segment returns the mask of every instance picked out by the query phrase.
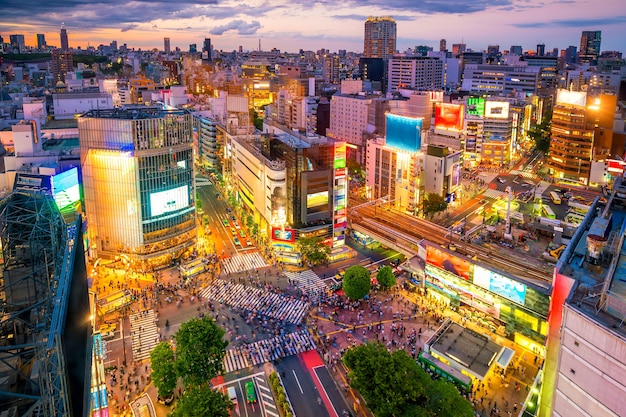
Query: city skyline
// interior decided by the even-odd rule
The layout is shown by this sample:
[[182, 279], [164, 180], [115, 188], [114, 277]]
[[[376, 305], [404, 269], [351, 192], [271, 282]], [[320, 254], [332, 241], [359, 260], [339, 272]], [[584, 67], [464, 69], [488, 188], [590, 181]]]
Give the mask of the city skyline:
[[97, 3], [90, 0], [58, 1], [6, 0], [1, 8], [0, 35], [6, 38], [11, 34], [24, 34], [28, 46], [36, 46], [35, 34], [43, 32], [49, 45], [60, 46], [59, 32], [62, 24], [67, 28], [70, 48], [105, 45], [113, 41], [135, 48], [163, 50], [163, 37], [170, 37], [172, 49], [188, 50], [190, 43], [200, 45], [205, 37], [211, 38], [215, 49], [229, 51], [238, 49], [251, 50], [258, 49], [260, 39], [264, 50], [275, 48], [288, 52], [296, 52], [300, 49], [317, 50], [324, 48], [334, 51], [341, 49], [363, 52], [364, 21], [370, 16], [392, 16], [397, 23], [397, 49], [402, 52], [417, 45], [426, 45], [438, 49], [440, 39], [446, 38], [449, 51], [453, 43], [465, 43], [470, 49], [483, 50], [492, 44], [498, 44], [501, 50], [508, 50], [511, 45], [521, 45], [524, 50], [535, 50], [537, 44], [545, 44], [546, 52], [555, 48], [564, 49], [571, 45], [578, 47], [582, 30], [602, 30], [602, 50], [626, 50], [626, 40], [621, 33], [626, 20], [620, 0], [603, 0], [596, 2], [581, 0], [559, 0], [548, 3], [537, 1], [497, 0], [441, 2], [435, 1], [415, 2], [411, 0], [371, 1], [340, 0], [332, 3], [332, 8], [326, 3], [249, 0], [246, 4], [233, 1], [194, 0], [181, 2], [158, 2], [146, 1]]

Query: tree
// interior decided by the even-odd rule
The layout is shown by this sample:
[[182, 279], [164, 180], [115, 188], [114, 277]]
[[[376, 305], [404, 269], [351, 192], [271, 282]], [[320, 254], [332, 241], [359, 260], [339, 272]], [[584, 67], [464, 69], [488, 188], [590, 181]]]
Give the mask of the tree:
[[425, 218], [431, 216], [439, 212], [446, 210], [448, 205], [444, 198], [440, 195], [435, 193], [426, 193], [423, 204], [424, 208], [423, 210]]
[[207, 384], [203, 384], [186, 390], [184, 395], [178, 401], [175, 409], [168, 417], [203, 417], [207, 416], [218, 417], [229, 417], [229, 411], [233, 405], [228, 396], [219, 391], [213, 389]]
[[177, 377], [175, 365], [175, 357], [171, 345], [167, 342], [162, 342], [157, 344], [150, 354], [151, 368], [151, 377], [160, 397], [167, 398], [172, 396], [177, 384]]
[[250, 119], [253, 123], [254, 126], [257, 130], [262, 131], [263, 129], [263, 119], [259, 117], [257, 112], [254, 108], [250, 108]]
[[425, 416], [423, 406], [426, 401], [424, 397], [425, 387], [431, 379], [404, 350], [399, 350], [390, 354], [384, 345], [379, 343], [367, 343], [349, 349], [345, 354], [343, 359], [349, 370], [350, 385], [359, 391], [373, 412], [378, 417], [405, 416]]
[[532, 125], [528, 132], [528, 136], [534, 141], [535, 147], [538, 151], [549, 152], [551, 133], [551, 122], [552, 116], [551, 112], [545, 114], [541, 122], [541, 123]]
[[182, 376], [185, 386], [207, 384], [222, 371], [222, 362], [228, 341], [223, 340], [225, 332], [222, 328], [218, 326], [212, 318], [208, 316], [200, 318], [194, 318], [182, 324], [175, 335], [176, 345], [176, 367], [178, 375]]
[[396, 280], [395, 276], [391, 267], [387, 265], [385, 265], [378, 271], [376, 277], [379, 284], [383, 287], [387, 289], [392, 287], [396, 284]]
[[330, 246], [323, 244], [323, 237], [299, 237], [296, 243], [296, 246], [298, 250], [307, 261], [312, 265], [319, 265], [328, 262], [330, 253]]
[[346, 269], [342, 283], [342, 287], [347, 297], [355, 300], [364, 298], [371, 290], [371, 278], [369, 270], [362, 266], [358, 265], [354, 265]]
[[343, 360], [349, 370], [348, 374], [351, 386], [359, 391], [373, 412], [378, 417], [406, 416], [429, 417], [473, 417], [473, 410], [471, 404], [461, 396], [453, 385], [443, 380], [433, 381], [430, 377], [403, 349], [389, 353], [384, 345], [367, 343], [349, 349], [345, 354]]

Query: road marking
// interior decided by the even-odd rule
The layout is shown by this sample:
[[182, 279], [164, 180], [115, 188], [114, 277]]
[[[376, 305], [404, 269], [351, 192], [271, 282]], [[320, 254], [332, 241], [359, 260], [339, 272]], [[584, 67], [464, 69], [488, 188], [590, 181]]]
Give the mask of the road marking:
[[301, 393], [302, 394], [303, 394], [303, 390], [299, 381], [296, 375], [295, 370], [292, 370], [292, 372], [297, 383], [300, 391]]

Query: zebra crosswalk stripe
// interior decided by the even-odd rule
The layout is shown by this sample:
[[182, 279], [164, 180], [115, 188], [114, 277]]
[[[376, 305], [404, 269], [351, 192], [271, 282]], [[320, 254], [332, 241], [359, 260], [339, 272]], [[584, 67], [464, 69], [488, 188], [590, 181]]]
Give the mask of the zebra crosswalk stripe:
[[269, 266], [259, 251], [255, 252], [250, 252], [235, 255], [222, 261], [222, 269], [228, 273], [236, 273], [249, 270], [257, 269]]
[[147, 359], [155, 346], [159, 343], [158, 338], [158, 329], [156, 326], [156, 318], [153, 310], [148, 310], [147, 313], [139, 313], [130, 316], [131, 332], [131, 346], [134, 360], [140, 360]]

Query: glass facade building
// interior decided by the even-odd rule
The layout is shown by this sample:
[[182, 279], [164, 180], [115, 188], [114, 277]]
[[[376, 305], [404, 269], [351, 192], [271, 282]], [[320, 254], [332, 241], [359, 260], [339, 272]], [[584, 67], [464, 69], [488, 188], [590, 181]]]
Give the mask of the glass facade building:
[[131, 108], [91, 111], [81, 116], [78, 121], [85, 206], [88, 222], [89, 252], [91, 257], [113, 257], [122, 254], [127, 255], [131, 260], [146, 263], [150, 266], [166, 264], [179, 257], [196, 243], [195, 194], [193, 163], [193, 116], [185, 110], [166, 110], [154, 107]]

